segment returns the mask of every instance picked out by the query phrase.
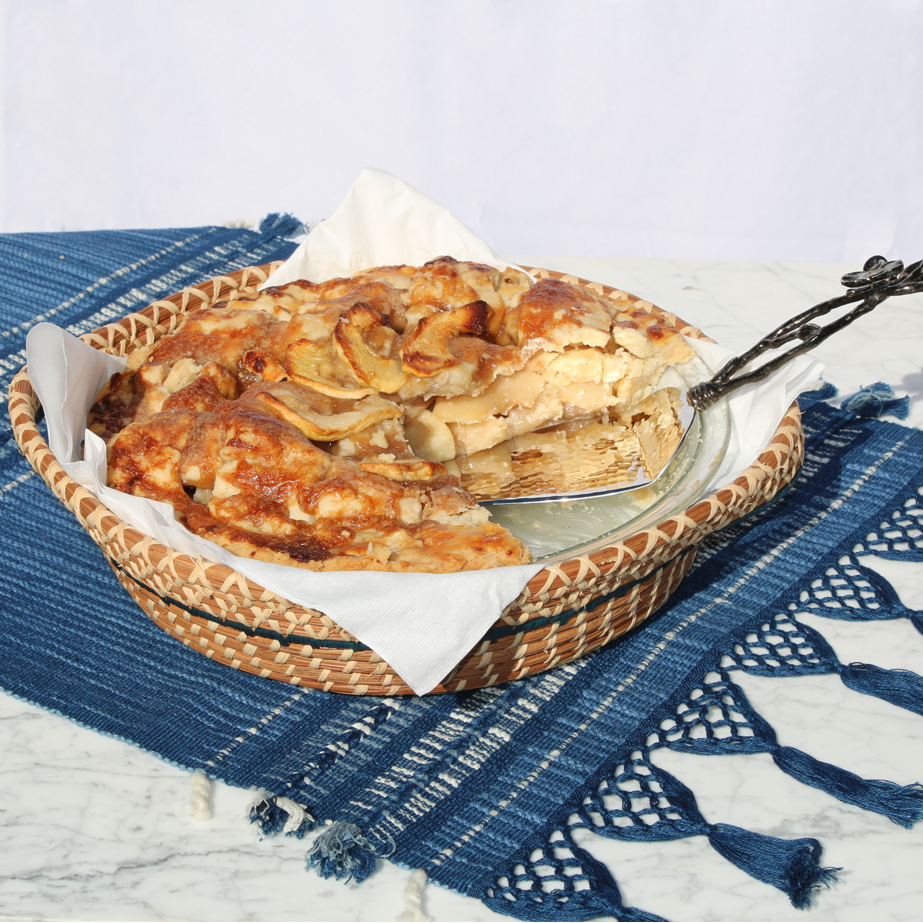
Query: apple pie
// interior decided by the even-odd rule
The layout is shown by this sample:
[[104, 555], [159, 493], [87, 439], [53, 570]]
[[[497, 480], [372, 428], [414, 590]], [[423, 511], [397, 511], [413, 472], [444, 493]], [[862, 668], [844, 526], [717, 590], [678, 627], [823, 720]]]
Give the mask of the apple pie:
[[381, 267], [319, 283], [300, 281], [248, 294], [187, 314], [178, 329], [130, 355], [126, 369], [112, 377], [91, 408], [87, 425], [108, 444], [108, 485], [131, 494], [168, 502], [186, 528], [242, 556], [314, 569], [452, 572], [529, 562], [530, 552], [518, 539], [496, 524], [458, 478], [466, 460], [485, 455], [502, 465], [513, 439], [534, 433], [537, 446], [568, 437], [574, 421], [594, 420], [573, 430], [589, 447], [604, 436], [627, 461], [641, 464], [651, 477], [666, 463], [681, 438], [677, 415], [678, 391], [657, 386], [663, 372], [693, 355], [682, 336], [660, 316], [579, 285], [442, 257], [421, 267]]

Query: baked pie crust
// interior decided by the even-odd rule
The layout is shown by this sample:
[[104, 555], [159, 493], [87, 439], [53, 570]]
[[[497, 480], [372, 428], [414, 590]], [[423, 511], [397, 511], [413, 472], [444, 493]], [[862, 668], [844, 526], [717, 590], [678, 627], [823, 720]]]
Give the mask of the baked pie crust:
[[660, 316], [574, 284], [442, 257], [421, 267], [381, 267], [319, 284], [300, 280], [191, 312], [176, 331], [130, 355], [126, 370], [113, 376], [91, 409], [87, 425], [108, 443], [108, 485], [123, 491], [172, 504], [178, 518], [190, 530], [243, 556], [314, 569], [451, 572], [529, 562], [530, 552], [516, 537], [490, 521], [487, 511], [459, 484], [459, 466], [475, 455], [509, 468], [511, 439], [529, 434], [536, 451], [515, 460], [524, 472], [560, 440], [581, 439], [591, 468], [596, 447], [607, 441], [626, 465], [641, 462], [650, 478], [666, 464], [681, 439], [675, 390], [656, 387], [664, 370], [693, 356], [682, 336]]

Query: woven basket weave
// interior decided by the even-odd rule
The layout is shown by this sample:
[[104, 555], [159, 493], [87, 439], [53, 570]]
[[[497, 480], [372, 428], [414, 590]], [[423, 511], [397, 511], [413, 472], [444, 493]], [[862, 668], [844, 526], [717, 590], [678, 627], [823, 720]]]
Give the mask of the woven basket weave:
[[[25, 368], [11, 382], [9, 407], [16, 440], [26, 458], [102, 549], [120, 583], [156, 624], [191, 648], [232, 667], [280, 681], [348, 694], [397, 695], [413, 693], [388, 663], [322, 613], [294, 604], [227, 567], [178, 553], [131, 528], [65, 473], [35, 426], [40, 406]], [[803, 435], [798, 407], [793, 405], [758, 460], [733, 482], [675, 516], [602, 550], [544, 567], [434, 692], [472, 689], [521, 678], [572, 661], [618, 637], [657, 611], [675, 590], [693, 562], [700, 541], [769, 500], [794, 477], [803, 460]], [[122, 356], [174, 330], [186, 313], [227, 299], [232, 294], [255, 289], [277, 265], [248, 268], [183, 291], [82, 337], [94, 347]], [[624, 292], [544, 270], [533, 270], [534, 274], [583, 284], [602, 294], [626, 298], [645, 310], [660, 310]], [[687, 335], [704, 336], [666, 312], [659, 312]]]

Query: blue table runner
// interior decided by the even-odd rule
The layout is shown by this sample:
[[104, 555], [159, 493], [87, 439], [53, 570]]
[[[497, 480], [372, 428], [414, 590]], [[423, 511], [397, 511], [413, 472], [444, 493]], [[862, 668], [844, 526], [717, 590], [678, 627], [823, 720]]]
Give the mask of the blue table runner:
[[[656, 919], [641, 909], [624, 906], [613, 874], [573, 837], [579, 829], [628, 840], [666, 840], [702, 834], [728, 860], [805, 907], [813, 890], [832, 879], [815, 838], [783, 840], [703, 818], [689, 789], [649, 759], [661, 747], [706, 754], [769, 752], [781, 772], [907, 827], [923, 816], [923, 787], [912, 781], [867, 780], [782, 743], [732, 679], [737, 671], [775, 677], [836, 672], [848, 686], [923, 715], [923, 679], [915, 673], [840, 662], [821, 634], [797, 620], [799, 611], [856, 620], [908, 618], [923, 632], [921, 613], [904, 608], [885, 580], [859, 563], [861, 555], [923, 561], [923, 432], [861, 416], [870, 400], [834, 407], [827, 392], [804, 404], [808, 454], [803, 472], [785, 498], [708, 540], [689, 575], [662, 614], [615, 645], [543, 675], [493, 688], [430, 698], [361, 698], [301, 689], [234, 671], [196, 653], [157, 629], [117, 584], [101, 553], [17, 451], [7, 418], [0, 429], [0, 596], [5, 629], [0, 684], [8, 692], [98, 731], [131, 742], [180, 766], [265, 792], [252, 814], [265, 833], [301, 836], [322, 825], [307, 860], [320, 874], [363, 880], [383, 856], [504, 913], [526, 920], [581, 920], [609, 914], [622, 919]], [[33, 323], [49, 319], [79, 334], [204, 278], [289, 255], [298, 221], [271, 215], [257, 231], [212, 228], [51, 234], [0, 235], [0, 372], [5, 390], [24, 361], [24, 334]], [[876, 400], [899, 410], [881, 387]]]

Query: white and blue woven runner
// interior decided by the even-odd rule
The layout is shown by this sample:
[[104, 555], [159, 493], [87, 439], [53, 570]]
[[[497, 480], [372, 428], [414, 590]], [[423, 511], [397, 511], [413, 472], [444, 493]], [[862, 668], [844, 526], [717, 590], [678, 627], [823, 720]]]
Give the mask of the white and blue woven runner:
[[[830, 878], [815, 839], [782, 840], [703, 818], [690, 790], [648, 758], [657, 747], [708, 754], [769, 753], [782, 773], [908, 827], [923, 816], [923, 787], [912, 780], [867, 780], [784, 744], [733, 681], [739, 670], [771, 677], [832, 673], [857, 690], [923, 715], [923, 679], [914, 673], [840, 662], [822, 636], [797, 619], [800, 612], [857, 620], [908, 618], [923, 632], [921, 613], [904, 608], [884, 580], [858, 563], [863, 555], [923, 561], [923, 432], [862, 416], [863, 406], [841, 409], [819, 399], [804, 408], [809, 457], [794, 487], [768, 509], [710, 539], [677, 595], [657, 618], [610, 648], [548, 673], [496, 688], [430, 698], [357, 698], [304, 690], [231, 670], [199, 655], [157, 629], [117, 584], [99, 550], [17, 451], [7, 419], [0, 430], [0, 593], [4, 629], [0, 684], [6, 691], [103, 733], [122, 738], [183, 767], [267, 793], [252, 814], [265, 833], [303, 834], [333, 820], [313, 842], [307, 863], [324, 875], [363, 880], [382, 856], [512, 916], [527, 920], [656, 919], [642, 909], [624, 906], [613, 874], [574, 838], [580, 828], [627, 840], [668, 840], [702, 834], [730, 862], [806, 907], [812, 891]], [[24, 361], [24, 334], [39, 320], [50, 320], [80, 334], [205, 278], [289, 255], [297, 221], [270, 215], [258, 231], [213, 229], [0, 235], [0, 372], [5, 390]], [[893, 413], [902, 408], [878, 388], [877, 400]]]

